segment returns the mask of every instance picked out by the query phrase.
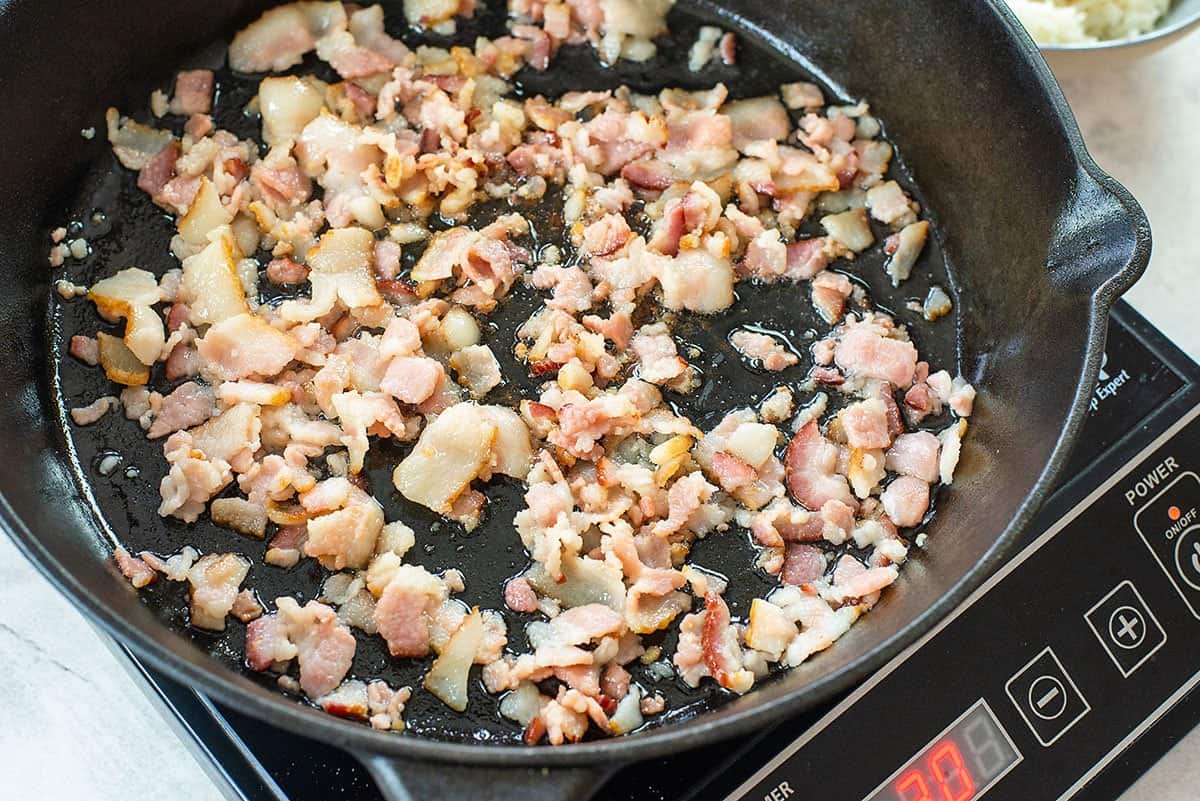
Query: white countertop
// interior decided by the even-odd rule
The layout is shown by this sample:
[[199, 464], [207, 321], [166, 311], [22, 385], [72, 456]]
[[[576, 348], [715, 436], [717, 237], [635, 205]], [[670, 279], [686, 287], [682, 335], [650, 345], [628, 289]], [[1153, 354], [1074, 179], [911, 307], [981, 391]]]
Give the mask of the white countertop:
[[[0, 700], [0, 769], [7, 798], [112, 801], [142, 797], [148, 783], [174, 798], [190, 801], [220, 801], [217, 790], [89, 624], [34, 571], [6, 538], [0, 537]], [[1084, 136], [1097, 161], [1132, 191], [1145, 207], [1155, 232], [1155, 254], [1148, 274], [1128, 295], [1135, 306], [1194, 358], [1200, 359], [1200, 326], [1196, 322], [1200, 292], [1200, 258], [1197, 253], [1200, 183], [1194, 175], [1200, 160], [1200, 33], [1117, 73], [1067, 78], [1064, 88], [1080, 120]], [[1122, 801], [1192, 801], [1200, 784], [1200, 732], [1198, 728], [1122, 797]]]

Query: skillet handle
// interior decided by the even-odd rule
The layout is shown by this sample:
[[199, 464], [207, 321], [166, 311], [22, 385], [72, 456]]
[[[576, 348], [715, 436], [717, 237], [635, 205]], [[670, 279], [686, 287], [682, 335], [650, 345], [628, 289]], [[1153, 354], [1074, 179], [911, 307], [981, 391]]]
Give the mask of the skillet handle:
[[393, 757], [375, 755], [363, 758], [363, 763], [374, 779], [380, 792], [387, 801], [585, 801], [593, 797], [618, 766], [568, 766], [549, 768], [482, 766], [416, 761]]
[[1091, 163], [1078, 173], [1070, 206], [1062, 216], [1052, 244], [1049, 264], [1055, 283], [1091, 296], [1100, 308], [1107, 309], [1143, 274], [1149, 262], [1152, 243], [1150, 224], [1143, 210], [1126, 188]]

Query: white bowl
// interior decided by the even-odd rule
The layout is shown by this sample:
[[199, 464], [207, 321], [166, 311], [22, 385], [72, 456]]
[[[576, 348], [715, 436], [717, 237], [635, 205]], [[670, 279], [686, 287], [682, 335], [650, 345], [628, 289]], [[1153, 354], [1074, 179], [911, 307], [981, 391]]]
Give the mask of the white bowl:
[[[1111, 70], [1130, 60], [1140, 58], [1155, 52], [1179, 40], [1200, 27], [1200, 0], [1177, 0], [1155, 29], [1139, 36], [1084, 44], [1064, 44], [1040, 45], [1040, 49], [1054, 71], [1085, 69]], [[1200, 44], [1191, 45], [1200, 49]]]

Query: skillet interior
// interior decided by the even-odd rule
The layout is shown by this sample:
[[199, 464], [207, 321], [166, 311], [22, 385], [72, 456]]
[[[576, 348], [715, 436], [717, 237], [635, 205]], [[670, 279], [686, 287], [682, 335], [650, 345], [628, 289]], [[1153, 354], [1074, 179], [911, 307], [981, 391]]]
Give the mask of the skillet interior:
[[[1108, 200], [1101, 192], [1082, 204], [1076, 199], [1091, 183], [1082, 173], [1052, 101], [1009, 37], [987, 9], [965, 1], [942, 19], [934, 14], [943, 4], [917, 4], [902, 21], [891, 18], [887, 3], [851, 2], [842, 12], [799, 2], [741, 2], [737, 10], [786, 53], [811, 58], [852, 97], [868, 97], [920, 180], [967, 302], [958, 308], [963, 372], [984, 387], [956, 491], [931, 528], [932, 549], [910, 564], [887, 600], [833, 649], [786, 677], [715, 713], [669, 731], [710, 729], [716, 722], [769, 706], [791, 708], [843, 685], [913, 632], [913, 623], [950, 590], [961, 592], [1010, 520], [1027, 515], [1030, 497], [1063, 429], [1080, 383], [1091, 320], [1088, 297], [1109, 273], [1059, 255], [1059, 246], [1093, 235], [1080, 214]], [[197, 9], [171, 9], [170, 20], [155, 18], [156, 3], [133, 3], [95, 15], [54, 4], [15, 3], [0, 21], [0, 36], [13, 43], [11, 73], [0, 88], [14, 111], [0, 167], [6, 186], [29, 187], [4, 221], [0, 254], [20, 288], [1, 300], [10, 346], [0, 357], [14, 389], [3, 397], [0, 473], [11, 525], [17, 516], [30, 529], [15, 532], [67, 591], [161, 661], [169, 652], [207, 685], [219, 686], [270, 718], [300, 721], [315, 732], [380, 748], [403, 749], [413, 738], [388, 738], [304, 711], [224, 669], [204, 652], [230, 659], [222, 648], [177, 637], [159, 622], [180, 623], [177, 610], [140, 604], [105, 563], [109, 543], [75, 477], [52, 396], [53, 362], [47, 363], [45, 233], [61, 221], [104, 142], [85, 142], [75, 132], [99, 121], [104, 104], [138, 109], [154, 82], [166, 80], [191, 42], [211, 40], [254, 14], [227, 2], [208, 5], [203, 19], [190, 19]], [[98, 442], [116, 446], [144, 476], [98, 481], [95, 498], [118, 534], [132, 528], [131, 544], [166, 551], [205, 539], [153, 515], [158, 447], [129, 434], [129, 423], [109, 418], [79, 445], [83, 474], [96, 480], [91, 461]], [[76, 58], [95, 67], [77, 75], [49, 68], [37, 55], [46, 27], [61, 31], [85, 29]], [[523, 565], [518, 545], [510, 558], [470, 583], [493, 588]], [[62, 378], [68, 399], [93, 398], [99, 386], [67, 371]], [[167, 225], [144, 205], [141, 220], [159, 235], [136, 237], [138, 247], [160, 247]], [[945, 320], [948, 337], [937, 344], [922, 329], [921, 345], [947, 364], [956, 340]], [[454, 739], [478, 730], [475, 721], [458, 720], [429, 732]], [[648, 755], [644, 736], [597, 747]], [[1134, 245], [1132, 234], [1113, 246], [1112, 270], [1122, 265]], [[136, 253], [142, 267], [165, 267], [169, 257], [157, 250]], [[12, 95], [15, 88], [54, 101], [32, 109]], [[943, 27], [935, 43], [914, 36], [936, 18]], [[116, 232], [100, 245], [100, 258], [118, 257]], [[945, 40], [987, 41], [993, 47], [944, 48]], [[367, 672], [381, 663], [378, 649], [355, 666]], [[430, 566], [449, 564], [454, 549], [430, 555]], [[942, 270], [934, 252], [921, 274]], [[758, 90], [784, 79], [772, 70]], [[251, 577], [266, 598], [273, 597], [271, 586]], [[127, 519], [123, 493], [135, 500]], [[387, 486], [385, 474], [374, 478], [376, 490]], [[464, 542], [469, 549], [483, 540], [477, 535]], [[512, 516], [497, 508], [494, 522]], [[853, 272], [878, 277], [870, 267]]]

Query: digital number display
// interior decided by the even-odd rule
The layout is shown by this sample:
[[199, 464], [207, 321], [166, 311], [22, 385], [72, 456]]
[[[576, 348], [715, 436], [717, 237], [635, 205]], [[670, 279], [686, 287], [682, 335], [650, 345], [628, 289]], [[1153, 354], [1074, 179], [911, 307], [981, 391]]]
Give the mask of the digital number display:
[[985, 702], [981, 700], [940, 734], [863, 801], [975, 801], [1023, 758]]

